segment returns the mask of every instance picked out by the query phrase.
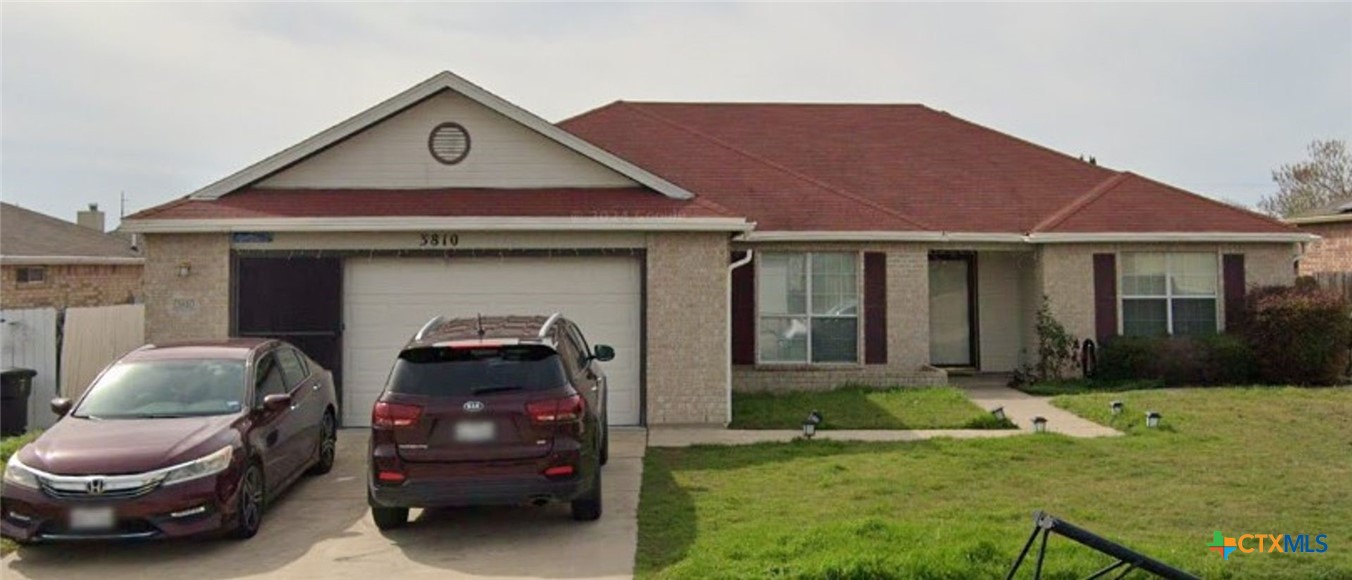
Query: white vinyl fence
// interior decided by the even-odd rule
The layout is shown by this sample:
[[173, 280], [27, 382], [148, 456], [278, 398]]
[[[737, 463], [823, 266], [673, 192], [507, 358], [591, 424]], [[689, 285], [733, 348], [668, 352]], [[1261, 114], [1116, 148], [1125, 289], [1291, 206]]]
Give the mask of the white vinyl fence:
[[62, 335], [60, 386], [61, 396], [73, 399], [80, 397], [103, 368], [123, 355], [144, 344], [144, 304], [123, 305], [66, 309]]
[[32, 369], [36, 371], [28, 404], [29, 427], [48, 427], [55, 421], [56, 417], [50, 410], [50, 401], [57, 393], [58, 312], [53, 308], [0, 310], [0, 367], [19, 367]]

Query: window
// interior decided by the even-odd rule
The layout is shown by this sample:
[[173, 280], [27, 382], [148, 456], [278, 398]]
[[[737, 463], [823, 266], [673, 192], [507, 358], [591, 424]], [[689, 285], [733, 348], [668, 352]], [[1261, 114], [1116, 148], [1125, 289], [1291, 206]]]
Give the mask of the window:
[[280, 366], [274, 353], [270, 353], [260, 359], [255, 370], [255, 404], [260, 406], [267, 395], [278, 394], [283, 394], [287, 392], [286, 384]]
[[832, 363], [857, 362], [859, 296], [855, 253], [812, 253], [808, 254], [766, 253], [760, 260], [758, 285], [759, 333], [759, 361], [769, 363]]
[[1124, 335], [1137, 336], [1155, 336], [1164, 335], [1193, 336], [1213, 334], [1218, 330], [1217, 302], [1218, 284], [1218, 256], [1210, 253], [1122, 253], [1121, 258], [1121, 282], [1122, 330]]
[[304, 364], [300, 359], [297, 352], [291, 349], [277, 350], [277, 355], [286, 386], [294, 387], [306, 379], [308, 375]]
[[45, 267], [19, 267], [16, 273], [18, 284], [40, 284], [45, 282]]

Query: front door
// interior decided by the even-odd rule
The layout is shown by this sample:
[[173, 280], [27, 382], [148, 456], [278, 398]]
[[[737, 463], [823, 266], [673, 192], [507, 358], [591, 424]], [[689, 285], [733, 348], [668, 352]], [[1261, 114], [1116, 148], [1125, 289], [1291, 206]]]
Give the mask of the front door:
[[973, 367], [977, 366], [975, 322], [975, 255], [970, 253], [943, 253], [935, 252], [930, 255], [928, 271], [929, 275], [930, 361], [932, 365], [954, 367]]
[[342, 262], [340, 258], [241, 257], [236, 261], [235, 332], [238, 336], [275, 338], [292, 343], [316, 362], [333, 373], [335, 387], [341, 394]]

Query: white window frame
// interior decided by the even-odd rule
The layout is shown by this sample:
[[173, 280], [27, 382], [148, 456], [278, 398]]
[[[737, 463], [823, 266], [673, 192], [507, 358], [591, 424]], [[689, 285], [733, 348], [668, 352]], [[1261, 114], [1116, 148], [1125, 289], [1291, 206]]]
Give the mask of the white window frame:
[[[863, 308], [862, 253], [857, 251], [813, 251], [773, 250], [761, 252], [755, 263], [756, 267], [755, 275], [756, 339], [755, 349], [757, 365], [776, 366], [851, 366], [860, 364], [862, 354]], [[828, 315], [812, 315], [812, 258], [813, 254], [842, 254], [851, 256], [854, 263], [856, 311], [854, 316]], [[806, 279], [805, 294], [805, 313], [801, 315], [787, 314], [762, 314], [759, 291], [762, 278], [762, 266], [765, 255], [802, 255], [805, 261], [804, 274]], [[806, 361], [762, 360], [762, 351], [759, 343], [763, 319], [792, 319], [801, 317], [807, 318], [806, 353]], [[855, 342], [855, 359], [851, 361], [832, 361], [814, 362], [812, 348], [813, 319], [856, 319]]]
[[[16, 269], [15, 274], [15, 280], [17, 285], [22, 286], [38, 286], [46, 284], [48, 277], [47, 266], [21, 266]], [[29, 280], [19, 280], [21, 271], [29, 276]], [[33, 272], [39, 273], [39, 279], [35, 280], [30, 277]]]
[[[1117, 253], [1116, 257], [1117, 317], [1117, 335], [1125, 336], [1124, 302], [1129, 299], [1162, 299], [1166, 301], [1166, 336], [1176, 336], [1174, 329], [1174, 321], [1173, 302], [1175, 298], [1172, 281], [1173, 275], [1173, 256], [1179, 254], [1212, 254], [1216, 262], [1216, 278], [1215, 293], [1211, 295], [1179, 295], [1177, 299], [1204, 299], [1209, 298], [1213, 299], [1216, 316], [1216, 333], [1224, 331], [1222, 303], [1224, 275], [1220, 252], [1190, 251], [1128, 251]], [[1126, 295], [1123, 282], [1123, 256], [1130, 254], [1158, 254], [1165, 257], [1165, 293], [1157, 295]]]

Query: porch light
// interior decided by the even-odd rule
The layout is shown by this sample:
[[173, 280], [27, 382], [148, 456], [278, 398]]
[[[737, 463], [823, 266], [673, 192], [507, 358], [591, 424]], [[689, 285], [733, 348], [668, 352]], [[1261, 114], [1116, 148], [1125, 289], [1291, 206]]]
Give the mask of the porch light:
[[817, 410], [813, 410], [807, 415], [802, 424], [803, 436], [807, 439], [811, 439], [815, 434], [816, 428], [823, 420], [822, 416]]
[[188, 277], [191, 273], [191, 265], [189, 261], [184, 261], [179, 264], [177, 273], [178, 277], [183, 278]]
[[1000, 421], [1006, 421], [1007, 417], [1003, 408], [1004, 407], [998, 407], [990, 411], [994, 418]]
[[1046, 429], [1047, 419], [1041, 416], [1037, 416], [1032, 419], [1035, 434], [1036, 433], [1045, 433]]
[[1122, 401], [1118, 400], [1113, 400], [1110, 404], [1111, 411], [1114, 416], [1120, 415], [1123, 411], [1124, 406]]
[[1156, 428], [1159, 424], [1162, 417], [1160, 413], [1153, 411], [1148, 411], [1146, 414], [1146, 424], [1148, 428]]

